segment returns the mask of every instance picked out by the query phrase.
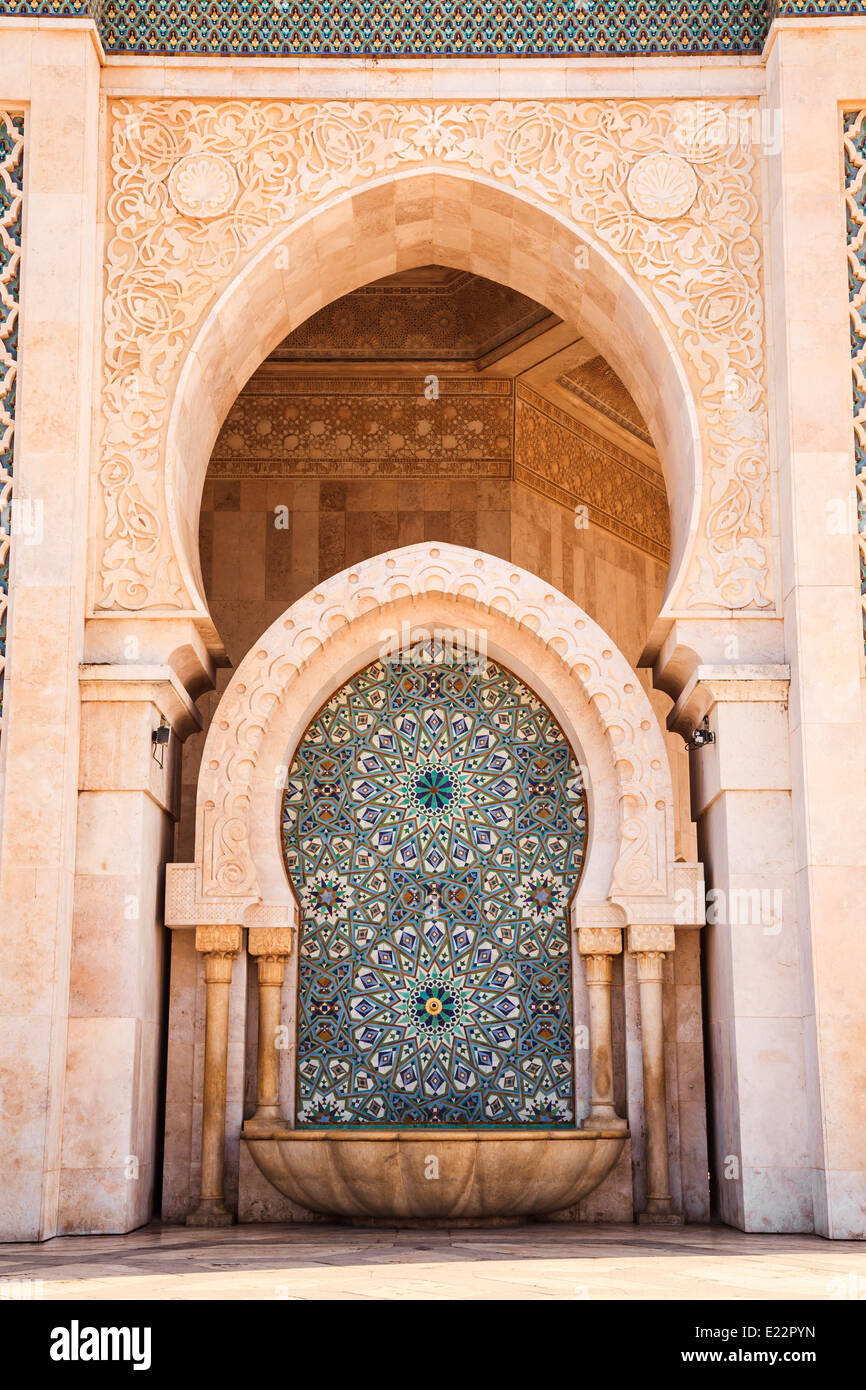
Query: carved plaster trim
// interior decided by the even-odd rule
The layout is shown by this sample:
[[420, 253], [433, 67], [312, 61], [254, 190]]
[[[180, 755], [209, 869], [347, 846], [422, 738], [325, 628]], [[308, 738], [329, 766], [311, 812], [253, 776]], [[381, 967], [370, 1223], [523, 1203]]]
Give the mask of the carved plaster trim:
[[703, 515], [688, 579], [687, 607], [736, 610], [772, 608], [759, 199], [752, 139], [754, 103], [667, 101], [307, 102], [144, 99], [113, 101], [104, 313], [103, 439], [98, 474], [95, 610], [186, 610], [198, 599], [186, 590], [171, 538], [164, 477], [167, 421], [182, 364], [204, 315], [256, 250], [321, 204], [389, 175], [430, 170], [473, 175], [527, 199], [601, 245], [650, 298], [672, 334], [692, 384], [708, 466]]

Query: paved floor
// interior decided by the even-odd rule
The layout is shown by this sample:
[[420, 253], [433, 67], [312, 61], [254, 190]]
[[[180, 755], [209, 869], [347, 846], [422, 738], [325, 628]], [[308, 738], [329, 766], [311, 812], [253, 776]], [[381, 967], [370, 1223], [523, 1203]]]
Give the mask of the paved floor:
[[236, 1227], [220, 1231], [152, 1226], [126, 1236], [61, 1237], [42, 1244], [0, 1246], [0, 1298], [89, 1299], [400, 1299], [404, 1300], [529, 1299], [866, 1299], [866, 1243], [826, 1241], [814, 1236], [747, 1235], [721, 1227], [699, 1226], [672, 1229], [617, 1226], [572, 1228], [556, 1224], [531, 1226], [423, 1231], [320, 1226]]

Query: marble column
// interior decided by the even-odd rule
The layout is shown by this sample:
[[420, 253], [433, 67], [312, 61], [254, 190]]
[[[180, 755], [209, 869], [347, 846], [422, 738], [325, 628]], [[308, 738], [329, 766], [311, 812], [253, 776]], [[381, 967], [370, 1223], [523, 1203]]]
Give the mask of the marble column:
[[682, 1218], [671, 1209], [665, 1076], [663, 1004], [663, 975], [665, 954], [673, 950], [675, 945], [675, 928], [655, 925], [642, 925], [629, 927], [629, 949], [636, 961], [640, 998], [642, 1065], [647, 1177], [647, 1207], [638, 1219], [641, 1224], [680, 1224]]
[[234, 1218], [224, 1205], [224, 1193], [229, 995], [233, 964], [242, 946], [242, 927], [235, 925], [221, 925], [196, 928], [196, 950], [205, 955], [206, 1016], [200, 1195], [198, 1208], [187, 1217], [187, 1224], [194, 1226], [222, 1226], [231, 1224]]
[[591, 1109], [584, 1123], [584, 1128], [625, 1130], [627, 1122], [615, 1112], [614, 1100], [611, 1010], [612, 957], [622, 951], [621, 929], [617, 927], [581, 927], [578, 932], [578, 949], [584, 960], [589, 1002], [589, 1028], [591, 1095]]
[[281, 995], [287, 961], [292, 949], [293, 928], [288, 927], [249, 929], [249, 952], [258, 962], [258, 1036], [256, 1112], [244, 1126], [245, 1133], [287, 1125], [279, 1104], [280, 1064], [279, 1040]]

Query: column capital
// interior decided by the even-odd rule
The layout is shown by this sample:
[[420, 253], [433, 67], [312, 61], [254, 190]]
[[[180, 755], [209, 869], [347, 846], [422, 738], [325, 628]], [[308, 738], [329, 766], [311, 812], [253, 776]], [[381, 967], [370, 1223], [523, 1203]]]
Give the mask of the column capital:
[[634, 953], [636, 959], [638, 982], [643, 983], [663, 983], [664, 961], [664, 953], [659, 951], [639, 951]]
[[258, 958], [261, 966], [262, 960], [284, 960], [292, 954], [295, 928], [289, 927], [250, 927], [248, 931], [248, 949], [250, 954]]
[[732, 663], [732, 664], [697, 665], [680, 693], [667, 719], [667, 727], [687, 738], [717, 704], [786, 703], [789, 696], [790, 666], [782, 663], [764, 663], [758, 664]]
[[609, 956], [622, 953], [622, 932], [619, 926], [578, 926], [577, 933], [579, 954], [586, 957], [599, 956]]
[[628, 949], [631, 954], [670, 953], [675, 950], [676, 933], [673, 925], [649, 924], [633, 924], [628, 927]]
[[612, 954], [590, 954], [584, 956], [586, 981], [589, 986], [609, 985], [612, 978]]
[[220, 924], [199, 926], [195, 927], [195, 947], [196, 951], [209, 956], [236, 958], [242, 948], [243, 940], [243, 928], [239, 925]]

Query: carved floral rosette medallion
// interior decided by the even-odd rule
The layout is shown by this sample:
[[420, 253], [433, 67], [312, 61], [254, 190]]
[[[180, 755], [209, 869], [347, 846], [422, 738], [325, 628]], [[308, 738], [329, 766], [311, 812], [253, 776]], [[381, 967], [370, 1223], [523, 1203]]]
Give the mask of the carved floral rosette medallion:
[[432, 170], [481, 176], [572, 223], [576, 233], [595, 238], [654, 302], [677, 347], [695, 396], [706, 463], [704, 510], [683, 602], [690, 608], [767, 609], [773, 605], [768, 534], [769, 493], [758, 201], [749, 104], [623, 101], [478, 103], [209, 101], [163, 99], [113, 102], [104, 335], [103, 439], [99, 468], [100, 540], [94, 596], [95, 609], [182, 609], [197, 599], [185, 591], [170, 535], [163, 475], [168, 416], [180, 369], [206, 311], [260, 246], [314, 208], [384, 176]]
[[637, 213], [647, 218], [656, 220], [682, 217], [693, 203], [698, 191], [697, 175], [691, 165], [680, 157], [661, 152], [656, 154], [645, 156], [632, 166], [628, 180], [628, 192], [631, 203]]
[[174, 165], [167, 180], [168, 194], [175, 208], [181, 215], [195, 219], [209, 219], [227, 214], [235, 201], [238, 191], [238, 179], [233, 165], [222, 156], [205, 152], [186, 156]]

